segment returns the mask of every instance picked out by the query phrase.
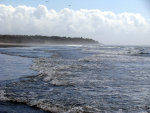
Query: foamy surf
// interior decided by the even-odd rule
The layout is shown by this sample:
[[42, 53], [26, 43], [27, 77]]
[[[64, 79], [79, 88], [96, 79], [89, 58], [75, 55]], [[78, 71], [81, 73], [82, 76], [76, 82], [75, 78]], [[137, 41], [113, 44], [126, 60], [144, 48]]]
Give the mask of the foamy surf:
[[6, 95], [5, 91], [0, 89], [0, 101], [8, 101], [9, 99], [4, 95]]
[[[29, 59], [30, 53], [23, 57], [18, 54], [27, 54], [29, 50], [31, 53], [35, 53], [35, 57], [31, 58], [34, 60], [29, 63], [33, 63], [31, 67], [27, 67], [37, 72], [37, 74], [35, 75], [28, 73], [29, 75], [19, 77], [14, 80], [9, 80], [0, 82], [0, 88], [1, 86], [0, 95], [1, 101], [8, 101], [18, 105], [17, 103], [23, 103], [29, 106], [34, 106], [47, 111], [59, 113], [86, 113], [135, 113], [150, 112], [149, 87], [150, 60], [147, 54], [147, 58], [143, 55], [133, 55], [134, 51], [138, 47], [122, 47], [100, 46], [85, 46], [79, 47], [63, 46], [37, 47], [33, 49], [17, 49], [15, 48], [10, 50], [8, 49], [4, 51], [7, 53], [13, 53], [13, 57], [25, 58]], [[139, 50], [144, 48], [144, 52], [148, 52], [149, 48], [142, 47], [137, 49]], [[19, 70], [23, 69], [21, 64]], [[5, 71], [1, 71], [6, 74]], [[11, 54], [8, 55], [11, 57]], [[9, 104], [6, 104], [5, 107]], [[3, 57], [0, 59], [4, 59]], [[130, 49], [131, 53], [129, 51]]]

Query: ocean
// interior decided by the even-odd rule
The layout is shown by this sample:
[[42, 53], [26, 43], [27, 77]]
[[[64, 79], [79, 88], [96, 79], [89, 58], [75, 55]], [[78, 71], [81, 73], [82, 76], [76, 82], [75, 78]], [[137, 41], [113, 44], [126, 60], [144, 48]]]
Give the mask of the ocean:
[[95, 45], [86, 45], [82, 46], [72, 45], [66, 46], [53, 46], [19, 47], [0, 48], [0, 113], [46, 113], [50, 112], [55, 113], [150, 113], [150, 47], [138, 46], [117, 46]]

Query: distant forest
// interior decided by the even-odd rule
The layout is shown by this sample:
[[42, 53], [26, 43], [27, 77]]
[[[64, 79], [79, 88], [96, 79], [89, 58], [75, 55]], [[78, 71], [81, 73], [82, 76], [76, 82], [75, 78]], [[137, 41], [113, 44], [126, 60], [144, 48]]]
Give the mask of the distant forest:
[[23, 44], [78, 44], [76, 45], [85, 44], [98, 44], [99, 42], [92, 39], [85, 38], [79, 37], [68, 37], [52, 36], [48, 36], [32, 35], [34, 36], [30, 35], [32, 36], [28, 35], [0, 35], [0, 43], [8, 43]]

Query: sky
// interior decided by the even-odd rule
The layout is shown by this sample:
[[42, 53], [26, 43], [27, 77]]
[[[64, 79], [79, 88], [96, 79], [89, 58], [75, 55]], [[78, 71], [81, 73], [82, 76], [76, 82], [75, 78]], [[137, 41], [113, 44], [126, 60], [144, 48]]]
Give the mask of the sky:
[[12, 34], [35, 35], [42, 35], [53, 36], [51, 35], [63, 36], [80, 37], [91, 38], [105, 44], [114, 45], [150, 45], [150, 0], [0, 0], [0, 34]]

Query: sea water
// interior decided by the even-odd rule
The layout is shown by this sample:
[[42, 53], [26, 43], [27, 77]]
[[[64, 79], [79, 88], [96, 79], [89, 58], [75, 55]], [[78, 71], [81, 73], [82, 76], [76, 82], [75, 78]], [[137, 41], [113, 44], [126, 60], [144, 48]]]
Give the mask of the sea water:
[[[150, 113], [150, 47], [132, 46], [112, 46], [90, 45], [85, 46], [59, 46], [27, 47], [5, 48], [0, 48], [0, 111], [12, 112], [22, 112], [21, 110], [25, 109], [29, 112], [35, 112], [40, 113], [46, 111], [61, 113], [80, 113], [84, 112], [95, 113]], [[28, 108], [27, 106], [34, 106], [43, 110], [44, 111], [39, 111], [32, 108]], [[15, 108], [17, 109], [12, 109], [12, 106], [19, 106]], [[26, 107], [21, 106], [25, 106], [18, 103], [24, 103]]]

